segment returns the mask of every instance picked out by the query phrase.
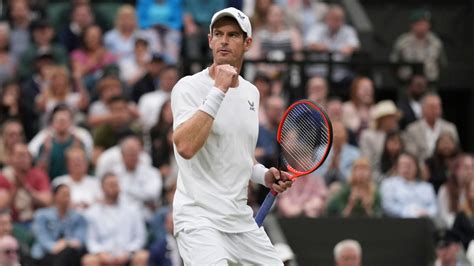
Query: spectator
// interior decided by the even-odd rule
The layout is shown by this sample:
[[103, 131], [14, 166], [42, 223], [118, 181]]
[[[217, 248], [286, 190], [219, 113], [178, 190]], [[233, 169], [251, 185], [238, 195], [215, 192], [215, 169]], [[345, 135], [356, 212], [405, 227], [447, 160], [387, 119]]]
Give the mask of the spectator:
[[[158, 37], [159, 43], [157, 51], [168, 56], [170, 63], [174, 64], [178, 63], [181, 54], [182, 38], [183, 15], [182, 4], [183, 0], [169, 0], [158, 2], [150, 0], [139, 0], [137, 4], [137, 8], [138, 10], [140, 27], [146, 29], [151, 28]], [[151, 50], [155, 50], [154, 46]]]
[[[43, 125], [46, 125], [50, 118], [51, 113], [54, 108], [60, 104], [64, 104], [68, 106], [76, 116], [74, 120], [79, 120], [78, 112], [87, 109], [89, 102], [88, 94], [79, 76], [74, 76], [74, 81], [71, 85], [69, 73], [66, 67], [58, 66], [59, 67], [52, 68], [48, 80], [47, 87], [42, 89], [41, 94], [37, 95], [35, 102], [37, 110], [43, 114]], [[73, 92], [73, 85], [79, 91]]]
[[8, 194], [7, 200], [0, 203], [0, 208], [10, 208], [12, 212], [12, 217], [15, 222], [21, 224], [27, 229], [29, 229], [36, 209], [48, 206], [52, 200], [49, 179], [46, 173], [40, 169], [32, 167], [32, 158], [26, 145], [22, 143], [16, 143], [13, 148], [10, 164], [4, 168], [0, 177], [0, 190], [4, 193]]
[[252, 14], [245, 12], [244, 13], [249, 15], [250, 17], [251, 24], [254, 31], [255, 32], [261, 28], [262, 28], [268, 15], [269, 10], [271, 6], [272, 6], [274, 1], [272, 0], [255, 0], [254, 8]]
[[128, 204], [135, 204], [139, 206], [142, 211], [143, 215], [146, 220], [150, 219], [160, 197], [162, 189], [162, 178], [158, 170], [151, 166], [140, 162], [139, 157], [142, 150], [142, 145], [139, 139], [131, 137], [123, 140], [120, 145], [123, 162], [123, 164], [116, 165], [113, 167], [113, 171], [119, 179], [122, 190], [121, 198]]
[[84, 252], [85, 237], [87, 226], [86, 221], [82, 215], [70, 208], [70, 190], [67, 185], [61, 184], [53, 189], [54, 203], [52, 207], [41, 209], [36, 212], [33, 225], [33, 229], [36, 239], [32, 249], [32, 257], [39, 261], [40, 265], [62, 266], [63, 265], [79, 266], [81, 256]]
[[442, 132], [439, 136], [436, 142], [434, 152], [432, 156], [428, 158], [425, 162], [425, 166], [427, 171], [426, 175], [429, 179], [427, 181], [431, 183], [437, 194], [441, 185], [443, 185], [446, 181], [450, 172], [451, 172], [453, 168], [453, 164], [458, 153], [459, 153], [459, 149], [452, 135], [448, 133]]
[[306, 90], [306, 94], [308, 99], [317, 103], [323, 108], [325, 109], [327, 108], [328, 94], [328, 85], [326, 79], [316, 76], [308, 80]]
[[97, 82], [95, 90], [99, 96], [98, 100], [94, 101], [90, 106], [88, 111], [88, 115], [87, 124], [93, 129], [98, 126], [109, 123], [117, 119], [117, 115], [110, 112], [107, 103], [114, 97], [123, 95], [122, 89], [122, 85], [120, 81], [117, 77], [112, 75], [109, 75], [104, 77]]
[[5, 266], [21, 266], [18, 255], [19, 250], [19, 246], [18, 242], [14, 237], [9, 235], [4, 235], [6, 236], [0, 236], [0, 265]]
[[347, 239], [342, 241], [338, 242], [334, 248], [334, 257], [336, 266], [358, 266], [362, 265], [362, 250], [361, 246], [357, 240]]
[[473, 223], [474, 219], [474, 179], [470, 179], [467, 183], [467, 185], [464, 189], [464, 195], [465, 197], [463, 201], [459, 206], [459, 210], [456, 214], [452, 228], [452, 230], [459, 233], [460, 237], [465, 249], [472, 255], [472, 249], [474, 246], [471, 245], [471, 243], [474, 238], [474, 227]]
[[[273, 95], [272, 88], [272, 81], [265, 74], [261, 73], [257, 73], [254, 79], [253, 83], [257, 88], [259, 92], [260, 99], [259, 101], [262, 105], [262, 107], [263, 107], [268, 98]], [[265, 126], [268, 124], [268, 120], [266, 112], [264, 108], [258, 108], [259, 116], [259, 124], [263, 126]]]
[[380, 181], [381, 167], [381, 161], [385, 140], [388, 133], [398, 130], [398, 122], [401, 115], [400, 112], [391, 100], [384, 100], [377, 103], [373, 108], [371, 114], [371, 121], [372, 127], [363, 130], [360, 136], [359, 142], [359, 146], [363, 155], [369, 158], [369, 159], [372, 164], [372, 168], [374, 172], [374, 178]]
[[89, 5], [88, 1], [81, 3], [76, 3], [73, 7], [70, 13], [71, 15], [71, 19], [70, 23], [65, 26], [60, 32], [58, 37], [60, 42], [66, 49], [68, 53], [72, 52], [74, 50], [79, 48], [81, 43], [81, 36], [87, 27], [91, 26], [94, 22], [94, 16], [92, 12], [90, 4]]
[[67, 53], [63, 46], [59, 44], [53, 42], [54, 34], [54, 30], [52, 25], [46, 20], [42, 19], [31, 22], [30, 28], [33, 41], [29, 47], [25, 51], [22, 55], [19, 66], [19, 75], [22, 80], [26, 79], [32, 74], [33, 70], [31, 67], [36, 58], [38, 54], [47, 53], [51, 54], [54, 62], [57, 64], [65, 66], [68, 64], [68, 60]]
[[226, 7], [226, 2], [219, 0], [183, 0], [183, 22], [185, 43], [184, 41], [185, 55], [187, 58], [198, 59], [209, 53], [208, 40], [209, 26], [208, 26], [213, 14]]
[[106, 33], [104, 39], [104, 46], [120, 60], [133, 56], [134, 47], [136, 43], [137, 38], [141, 38], [147, 42], [152, 50], [155, 50], [155, 46], [157, 45], [157, 39], [154, 33], [147, 31], [142, 31], [138, 29], [136, 13], [135, 9], [132, 5], [125, 4], [118, 9], [115, 20], [115, 28], [107, 32]]
[[120, 72], [120, 76], [121, 80], [125, 81], [128, 87], [132, 87], [136, 82], [142, 78], [146, 71], [146, 66], [151, 56], [151, 51], [149, 46], [149, 42], [144, 38], [138, 37], [135, 41], [132, 55], [126, 57], [119, 60], [118, 65]]
[[296, 25], [299, 30], [303, 36], [307, 36], [312, 26], [322, 22], [323, 19], [328, 10], [328, 4], [320, 0], [303, 0], [289, 1], [283, 0], [285, 1], [276, 1], [283, 4], [283, 8], [288, 11], [289, 17], [292, 24]]
[[343, 103], [341, 99], [337, 97], [332, 97], [328, 99], [328, 100], [326, 108], [326, 111], [329, 117], [332, 121], [342, 121], [343, 117]]
[[340, 121], [332, 121], [333, 133], [333, 141], [332, 148], [326, 159], [325, 163], [320, 166], [316, 172], [324, 177], [327, 185], [329, 186], [332, 182], [336, 182], [346, 183], [351, 171], [352, 165], [355, 160], [360, 156], [360, 152], [358, 148], [349, 144], [348, 141], [348, 134], [347, 130], [344, 126]]
[[15, 238], [19, 246], [19, 250], [20, 260], [22, 265], [32, 265], [30, 254], [30, 247], [33, 241], [33, 237], [32, 232], [28, 229], [24, 228], [18, 224], [13, 225], [12, 220], [9, 209], [2, 209], [0, 212], [0, 237], [11, 236]]
[[466, 259], [462, 253], [462, 244], [461, 239], [458, 232], [451, 230], [447, 230], [442, 232], [437, 241], [436, 246], [436, 260], [433, 266], [447, 266], [466, 265], [470, 264]]
[[369, 126], [370, 118], [370, 114], [374, 111], [372, 111], [374, 103], [374, 93], [373, 82], [367, 77], [358, 77], [352, 82], [350, 96], [350, 100], [343, 103], [343, 108], [342, 121], [347, 128], [356, 134], [358, 140], [359, 139], [361, 131]]
[[[405, 33], [398, 37], [395, 42], [391, 56], [391, 60], [397, 62], [399, 61], [413, 63], [423, 63], [424, 74], [430, 82], [439, 80], [440, 68], [448, 62], [444, 53], [443, 43], [434, 33], [430, 31], [431, 25], [431, 14], [426, 10], [414, 10], [410, 16], [411, 26], [410, 32]], [[409, 76], [415, 72], [413, 69], [404, 67], [399, 70], [399, 77], [403, 80], [407, 80]]]
[[27, 125], [25, 117], [25, 112], [27, 112], [27, 108], [23, 104], [21, 100], [21, 90], [17, 82], [13, 81], [5, 82], [0, 94], [1, 99], [0, 106], [0, 124], [7, 120], [15, 119], [21, 121], [22, 125]]
[[55, 179], [52, 186], [56, 186], [60, 184], [65, 184], [71, 189], [71, 207], [77, 211], [80, 212], [84, 211], [96, 202], [102, 199], [102, 196], [98, 179], [87, 174], [89, 165], [88, 163], [88, 159], [84, 150], [78, 147], [71, 147], [66, 152], [66, 158], [68, 173], [67, 175], [60, 176]]
[[402, 137], [401, 132], [397, 131], [393, 131], [388, 133], [387, 132], [385, 139], [382, 153], [380, 163], [380, 175], [377, 181], [379, 182], [385, 178], [396, 174], [396, 163], [400, 154], [404, 152], [404, 143]]
[[422, 118], [408, 125], [406, 129], [404, 137], [407, 151], [415, 155], [419, 159], [423, 161], [432, 155], [435, 147], [435, 143], [441, 133], [442, 132], [446, 132], [452, 135], [456, 143], [459, 143], [458, 133], [455, 125], [443, 119], [442, 118], [442, 110], [441, 99], [437, 94], [429, 93], [424, 96], [421, 101], [422, 107]]
[[165, 60], [163, 56], [155, 53], [151, 57], [150, 61], [146, 65], [146, 72], [142, 78], [138, 81], [134, 85], [131, 90], [131, 97], [134, 102], [137, 103], [143, 94], [155, 91], [159, 86], [159, 78], [162, 68], [163, 70], [166, 66]]
[[461, 207], [466, 205], [466, 188], [469, 188], [470, 181], [474, 179], [474, 157], [469, 154], [460, 154], [456, 158], [452, 173], [448, 177], [447, 182], [440, 187], [438, 194], [438, 201], [440, 217], [443, 224], [446, 228], [452, 228], [456, 215], [458, 211], [462, 211]]
[[116, 115], [116, 117], [108, 123], [105, 123], [95, 128], [93, 133], [94, 139], [94, 145], [95, 153], [99, 153], [117, 144], [121, 136], [126, 135], [134, 134], [138, 134], [140, 131], [139, 127], [137, 123], [134, 119], [133, 114], [129, 108], [129, 104], [125, 98], [121, 96], [113, 96], [108, 103], [109, 112]]
[[161, 174], [165, 180], [169, 178], [177, 175], [177, 165], [175, 164], [174, 151], [172, 139], [173, 130], [172, 129], [173, 119], [171, 109], [171, 101], [167, 100], [163, 105], [160, 112], [160, 116], [158, 121], [155, 126], [151, 128], [150, 132], [151, 144], [151, 154], [153, 162], [153, 166], [159, 169]]
[[375, 184], [372, 179], [372, 168], [370, 160], [364, 156], [354, 161], [351, 174], [348, 179], [348, 184], [343, 186], [340, 191], [329, 200], [327, 208], [327, 212], [330, 216], [353, 217], [380, 217], [382, 213], [381, 204], [381, 196]]
[[414, 122], [422, 117], [421, 99], [427, 90], [427, 82], [426, 78], [422, 75], [413, 75], [407, 88], [405, 94], [401, 97], [397, 103], [398, 108], [401, 110], [402, 114], [400, 121], [400, 127], [403, 131], [409, 123]]
[[146, 239], [146, 232], [145, 223], [138, 209], [135, 205], [122, 202], [120, 199], [122, 195], [121, 188], [118, 177], [112, 174], [106, 174], [102, 179], [102, 189], [104, 196], [104, 202], [95, 204], [87, 211], [87, 218], [89, 226], [87, 232], [87, 249], [89, 253], [82, 260], [82, 265], [86, 266], [107, 265], [120, 265], [143, 266], [147, 265], [149, 255], [147, 251], [143, 250]]
[[[359, 40], [355, 30], [350, 26], [345, 24], [345, 13], [342, 7], [338, 5], [331, 5], [326, 13], [323, 24], [317, 23], [312, 26], [305, 38], [305, 46], [311, 51], [319, 53], [311, 56], [312, 59], [323, 60], [328, 60], [329, 56], [328, 53], [331, 53], [332, 59], [337, 62], [348, 61], [354, 52], [360, 48]], [[308, 76], [321, 75], [326, 77], [332, 81], [343, 85], [350, 82], [353, 74], [346, 67], [340, 66], [335, 66], [334, 68], [332, 77], [328, 77], [328, 71], [327, 67], [319, 65], [308, 69]]]
[[11, 79], [16, 75], [17, 69], [17, 59], [11, 51], [9, 42], [10, 36], [10, 28], [7, 22], [0, 22], [0, 87], [7, 81]]
[[165, 238], [161, 238], [152, 245], [150, 249], [150, 259], [149, 266], [162, 266], [166, 265], [175, 266], [179, 266], [183, 265], [182, 260], [179, 254], [176, 240], [173, 235], [173, 228], [174, 230], [173, 221], [173, 216], [172, 209], [168, 209], [165, 218], [164, 225], [166, 232]]
[[85, 28], [81, 37], [81, 47], [71, 52], [70, 57], [72, 68], [73, 76], [82, 78], [88, 89], [91, 90], [96, 81], [103, 71], [104, 72], [108, 66], [109, 67], [116, 62], [116, 57], [103, 46], [102, 35], [102, 31], [100, 27], [96, 25], [92, 25]]
[[30, 35], [29, 28], [31, 20], [31, 11], [27, 0], [18, 0], [16, 1], [11, 1], [10, 6], [10, 43], [11, 53], [15, 58], [18, 63], [20, 58], [20, 57], [30, 44]]
[[425, 181], [420, 180], [420, 169], [417, 158], [407, 153], [402, 153], [399, 157], [397, 163], [397, 175], [388, 178], [382, 181], [380, 190], [382, 197], [382, 206], [386, 215], [393, 217], [408, 218], [429, 217], [434, 218], [437, 213], [437, 209], [435, 192], [432, 186]]
[[328, 191], [323, 178], [319, 175], [315, 174], [309, 174], [307, 175], [301, 176], [296, 180], [291, 189], [284, 192], [279, 196], [277, 202], [278, 210], [281, 216], [291, 218], [302, 216], [314, 218], [322, 216], [325, 212], [325, 208]]
[[15, 120], [8, 120], [1, 124], [1, 128], [0, 151], [0, 166], [9, 165], [11, 156], [13, 154], [13, 150], [14, 146], [18, 143], [23, 143], [24, 141], [23, 126], [19, 121]]
[[168, 66], [163, 69], [160, 73], [159, 80], [160, 78], [160, 85], [155, 91], [144, 94], [140, 99], [138, 104], [138, 108], [140, 113], [141, 122], [143, 126], [145, 132], [147, 132], [157, 123], [160, 116], [160, 111], [163, 105], [166, 101], [170, 99], [171, 92], [178, 80], [178, 71], [176, 67], [172, 66]]
[[[75, 129], [72, 122], [73, 114], [71, 110], [66, 105], [59, 105], [53, 109], [51, 116], [50, 128], [44, 133], [40, 132], [37, 137], [39, 143], [39, 151], [36, 160], [36, 165], [47, 171], [51, 180], [61, 175], [67, 174], [67, 170], [65, 156], [65, 151], [72, 146], [81, 146], [87, 144], [82, 139], [80, 131]], [[30, 151], [33, 150], [34, 139], [29, 145]], [[90, 140], [90, 135], [87, 135], [88, 139]]]
[[284, 109], [284, 101], [280, 97], [276, 96], [272, 96], [267, 98], [262, 107], [265, 110], [267, 123], [264, 125], [260, 124], [256, 148], [255, 153], [256, 160], [267, 166], [276, 165], [278, 158], [278, 149], [276, 141], [277, 132], [278, 126], [285, 110]]

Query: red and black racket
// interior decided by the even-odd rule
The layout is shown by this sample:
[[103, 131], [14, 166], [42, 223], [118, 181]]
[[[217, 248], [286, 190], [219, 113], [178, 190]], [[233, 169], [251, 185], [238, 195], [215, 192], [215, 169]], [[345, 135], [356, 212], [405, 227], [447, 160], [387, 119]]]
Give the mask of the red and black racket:
[[[280, 123], [277, 134], [277, 140], [279, 147], [279, 170], [287, 170], [291, 175], [290, 179], [293, 181], [300, 176], [306, 175], [314, 171], [321, 166], [327, 157], [331, 149], [333, 132], [331, 123], [329, 118], [323, 109], [317, 103], [307, 100], [301, 100], [294, 103], [286, 110]], [[261, 226], [272, 205], [278, 193], [272, 189], [266, 197], [255, 217], [255, 219], [259, 227]]]

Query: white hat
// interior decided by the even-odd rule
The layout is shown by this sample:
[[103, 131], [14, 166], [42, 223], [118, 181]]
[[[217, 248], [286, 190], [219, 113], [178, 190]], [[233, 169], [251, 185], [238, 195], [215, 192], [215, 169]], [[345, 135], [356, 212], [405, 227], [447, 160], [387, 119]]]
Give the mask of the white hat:
[[379, 102], [374, 106], [374, 107], [372, 111], [372, 119], [375, 120], [386, 116], [393, 115], [397, 116], [399, 118], [401, 117], [401, 113], [396, 106], [393, 101], [389, 100], [384, 100]]
[[212, 27], [215, 22], [219, 19], [226, 16], [233, 17], [238, 23], [241, 29], [246, 33], [248, 37], [252, 37], [252, 29], [250, 21], [247, 15], [235, 8], [231, 7], [229, 7], [221, 10], [215, 13], [212, 18], [209, 28], [210, 32], [212, 32]]

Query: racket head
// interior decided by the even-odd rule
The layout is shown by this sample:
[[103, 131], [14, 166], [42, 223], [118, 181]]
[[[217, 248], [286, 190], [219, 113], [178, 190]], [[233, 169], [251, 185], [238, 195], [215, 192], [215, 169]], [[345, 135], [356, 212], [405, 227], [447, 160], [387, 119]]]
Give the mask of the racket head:
[[332, 144], [333, 131], [331, 122], [326, 112], [315, 102], [308, 100], [299, 100], [288, 107], [283, 116], [280, 122], [277, 133], [277, 141], [279, 145], [279, 161], [280, 165], [293, 174], [292, 180], [300, 176], [306, 175], [318, 169], [325, 161], [330, 151]]

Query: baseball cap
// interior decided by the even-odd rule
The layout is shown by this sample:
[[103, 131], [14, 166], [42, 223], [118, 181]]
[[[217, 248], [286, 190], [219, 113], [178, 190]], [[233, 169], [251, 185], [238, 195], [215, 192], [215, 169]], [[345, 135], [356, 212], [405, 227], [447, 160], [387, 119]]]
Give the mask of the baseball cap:
[[430, 21], [431, 19], [431, 14], [428, 10], [424, 9], [415, 9], [417, 10], [413, 10], [410, 14], [410, 16], [409, 18], [411, 23], [413, 23], [421, 20], [425, 20]]
[[241, 29], [246, 33], [248, 37], [252, 37], [252, 29], [250, 21], [247, 15], [244, 14], [244, 13], [237, 9], [232, 7], [230, 7], [221, 10], [215, 13], [212, 18], [209, 28], [210, 32], [212, 32], [212, 27], [215, 22], [219, 19], [226, 16], [234, 18], [238, 23]]

